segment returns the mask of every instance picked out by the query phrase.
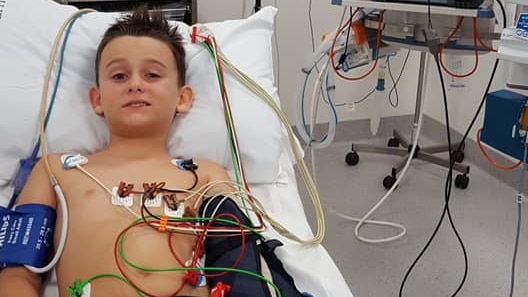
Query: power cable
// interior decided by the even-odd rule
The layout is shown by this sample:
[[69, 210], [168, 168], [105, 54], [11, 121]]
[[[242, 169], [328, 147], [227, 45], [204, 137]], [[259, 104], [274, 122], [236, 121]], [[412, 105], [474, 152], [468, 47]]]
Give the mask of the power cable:
[[361, 103], [370, 97], [370, 95], [372, 95], [376, 90], [375, 88], [370, 91], [370, 92], [365, 95], [360, 99], [352, 103], [357, 104]]
[[[451, 150], [449, 150], [449, 160], [450, 164], [445, 186], [445, 198], [443, 210], [440, 218], [432, 234], [420, 252], [406, 272], [399, 289], [399, 296], [401, 297], [406, 282], [412, 270], [428, 248], [436, 236], [439, 229], [447, 213], [451, 225], [455, 233], [463, 251], [465, 263], [464, 274], [463, 279], [455, 291], [451, 296], [453, 297], [457, 295], [465, 282], [467, 275], [468, 267], [467, 254], [462, 241], [454, 225], [449, 208], [449, 204], [452, 182], [452, 175], [454, 163]], [[499, 60], [496, 58], [491, 75], [480, 103], [471, 121], [463, 136], [463, 137], [456, 151], [460, 151], [468, 135], [475, 123], [477, 118], [480, 113], [485, 102], [486, 97], [491, 87], [498, 66]], [[445, 108], [447, 132], [449, 147], [451, 147], [450, 140], [450, 128], [448, 122], [448, 116], [447, 103], [443, 79], [437, 51], [435, 49], [435, 63], [437, 67], [441, 82], [444, 100]], [[506, 28], [505, 10], [500, 0], [497, 0], [502, 10], [504, 19], [503, 27]]]
[[[445, 185], [445, 198], [443, 210], [439, 220], [436, 225], [432, 234], [424, 247], [408, 269], [401, 284], [399, 291], [399, 296], [402, 296], [404, 286], [410, 274], [417, 263], [421, 258], [436, 236], [444, 220], [446, 214], [448, 214], [449, 220], [463, 250], [465, 266], [464, 275], [462, 282], [459, 285], [456, 291], [452, 296], [456, 295], [465, 281], [467, 274], [467, 255], [462, 241], [453, 223], [449, 209], [449, 204], [452, 182], [452, 177], [454, 162], [451, 151], [449, 149], [449, 165], [450, 163]], [[430, 47], [430, 50], [434, 57], [438, 70], [441, 85], [444, 104], [444, 109], [446, 124], [448, 147], [451, 148], [451, 140], [449, 119], [446, 92], [438, 56], [438, 44], [434, 45], [428, 42]], [[426, 36], [425, 31], [423, 36]]]
[[[387, 66], [390, 78], [391, 78], [392, 86], [388, 94], [388, 99], [391, 106], [395, 108], [399, 105], [399, 96], [397, 86], [399, 82], [407, 64], [410, 54], [411, 50], [409, 48], [408, 50], [399, 74], [396, 80], [394, 80], [394, 76], [393, 76], [390, 63], [390, 59], [387, 59]], [[393, 103], [392, 99], [392, 92], [394, 92], [396, 97], [396, 101], [397, 102]]]
[[312, 0], [309, 0], [308, 9], [308, 15], [310, 32], [311, 38], [312, 52], [315, 52], [315, 45], [313, 25], [311, 10], [312, 12]]

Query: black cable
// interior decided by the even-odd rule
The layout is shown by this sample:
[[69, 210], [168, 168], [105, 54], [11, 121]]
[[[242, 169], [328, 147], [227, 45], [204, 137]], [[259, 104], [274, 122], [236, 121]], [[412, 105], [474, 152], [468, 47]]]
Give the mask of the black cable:
[[[499, 63], [499, 59], [496, 59], [492, 70], [492, 73], [488, 82], [488, 84], [484, 93], [484, 95], [480, 102], [478, 107], [468, 127], [465, 132], [457, 150], [458, 151], [462, 150], [463, 144], [464, 142], [467, 137], [480, 113], [485, 102], [486, 97], [491, 87], [492, 82]], [[503, 5], [500, 0], [496, 0], [499, 4], [500, 5], [503, 17], [503, 28], [506, 29], [506, 22], [507, 22], [506, 18], [505, 9]]]
[[[186, 189], [188, 191], [192, 190], [197, 185], [198, 181], [198, 176], [195, 170], [193, 169], [187, 169], [193, 174], [194, 180], [193, 185]], [[161, 190], [165, 192], [174, 193], [180, 193], [185, 191], [180, 190], [176, 190], [163, 188]]]
[[[349, 41], [350, 32], [352, 28], [352, 24], [353, 16], [352, 7], [349, 7], [350, 18], [349, 25], [346, 38], [344, 49], [343, 53], [340, 58], [337, 67], [336, 71], [337, 70], [341, 67], [345, 60], [347, 56], [348, 45]], [[339, 32], [336, 33], [336, 34], [337, 35]]]
[[433, 28], [431, 20], [431, 0], [428, 0], [428, 9], [427, 13], [428, 19], [428, 26], [429, 28], [427, 29], [431, 29]]
[[[392, 82], [392, 86], [388, 94], [388, 99], [391, 106], [395, 108], [399, 105], [399, 95], [398, 91], [397, 86], [404, 70], [407, 64], [410, 54], [410, 49], [408, 49], [408, 50], [398, 77], [395, 82], [392, 72], [390, 64], [390, 60], [388, 57], [387, 62], [388, 71]], [[396, 97], [396, 103], [393, 104], [391, 97], [394, 90]]]
[[[449, 206], [449, 202], [451, 194], [452, 186], [453, 169], [455, 162], [451, 148], [450, 127], [448, 117], [448, 113], [447, 98], [443, 78], [441, 78], [441, 83], [444, 100], [446, 123], [446, 127], [448, 140], [449, 154], [449, 160], [450, 164], [446, 180], [445, 189], [445, 205], [444, 209], [447, 211], [448, 218], [452, 229], [456, 236], [462, 250], [464, 259], [464, 273], [461, 281], [459, 285], [455, 291], [451, 296], [456, 296], [463, 286], [467, 278], [468, 270], [468, 257], [466, 249], [461, 237], [454, 223]], [[438, 53], [435, 57], [435, 64], [436, 64], [438, 73], [440, 73], [440, 77], [442, 77], [441, 72], [441, 68], [439, 60]], [[461, 147], [459, 145], [459, 150]]]
[[445, 118], [446, 122], [447, 136], [449, 151], [449, 165], [450, 163], [445, 185], [445, 197], [443, 210], [439, 220], [436, 225], [432, 234], [424, 247], [408, 269], [401, 284], [399, 292], [399, 296], [402, 296], [403, 289], [406, 281], [411, 272], [435, 238], [442, 224], [446, 214], [448, 215], [450, 224], [458, 240], [462, 249], [464, 257], [464, 274], [461, 282], [452, 296], [455, 296], [460, 290], [465, 282], [467, 276], [468, 264], [467, 253], [462, 240], [453, 222], [449, 207], [449, 203], [452, 185], [452, 179], [454, 163], [451, 150], [451, 141], [449, 117], [446, 92], [438, 56], [438, 51], [432, 51], [439, 75], [441, 84], [443, 97]]
[[496, 1], [499, 5], [501, 9], [503, 21], [503, 28], [506, 28], [507, 24], [507, 19], [506, 14], [505, 10], [506, 11], [503, 4], [500, 0], [496, 0]]
[[[422, 250], [419, 254], [417, 258], [415, 259], [406, 273], [404, 278], [400, 287], [400, 291], [399, 296], [401, 296], [404, 285], [410, 273], [421, 257], [427, 249], [430, 244], [434, 238], [442, 222], [447, 211], [445, 206], [441, 216], [441, 217], [431, 236]], [[482, 100], [467, 130], [463, 137], [457, 150], [461, 149], [466, 138], [474, 124], [480, 112], [485, 101], [486, 95], [485, 95]], [[489, 82], [488, 83], [485, 93], [486, 94], [488, 93], [495, 75], [499, 60], [496, 59]], [[448, 174], [448, 178], [451, 179], [452, 177], [452, 166], [455, 165], [451, 163], [451, 151], [450, 154], [450, 168], [449, 172], [451, 173], [451, 178]]]
[[310, 30], [312, 47], [312, 52], [315, 52], [315, 45], [314, 34], [312, 17], [311, 13], [312, 7], [312, 0], [309, 0], [308, 9], [309, 26]]
[[[387, 62], [387, 67], [392, 84], [390, 91], [389, 89], [388, 98], [389, 104], [394, 108], [396, 108], [399, 104], [399, 95], [398, 90], [396, 85], [397, 83], [394, 79], [392, 72], [390, 63], [390, 59], [388, 57]], [[393, 103], [392, 98], [392, 94], [393, 90], [395, 92], [396, 100], [396, 101], [397, 102]], [[400, 71], [400, 76], [402, 72], [402, 71]], [[402, 69], [403, 70], [403, 66]]]
[[254, 11], [255, 13], [259, 11], [261, 8], [261, 0], [255, 0]]
[[[312, 14], [311, 15], [312, 7], [312, 0], [310, 0], [308, 4], [308, 17], [310, 32], [312, 49], [312, 53], [315, 53], [315, 41], [313, 25]], [[326, 102], [326, 99], [324, 95], [324, 92], [322, 84], [320, 85], [319, 91], [324, 101]], [[321, 72], [320, 71], [316, 61], [314, 66], [315, 68], [317, 73]]]
[[[450, 222], [463, 250], [465, 262], [464, 276], [456, 291], [452, 296], [455, 296], [461, 289], [467, 277], [467, 255], [465, 249], [452, 220], [448, 205], [450, 196], [452, 181], [452, 174], [454, 163], [451, 148], [449, 151], [449, 160], [450, 164], [446, 180], [445, 193], [445, 204], [440, 218], [432, 234], [425, 245], [422, 249], [405, 274], [400, 287], [399, 294], [400, 297], [402, 296], [404, 286], [409, 275], [419, 260], [423, 255], [435, 237], [442, 223], [446, 213], [448, 214]], [[490, 89], [500, 60], [496, 58], [491, 75], [480, 103], [472, 119], [469, 124], [457, 149], [457, 152], [461, 150], [468, 135], [475, 123], [480, 113], [485, 102], [486, 97]], [[442, 89], [444, 97], [444, 103], [446, 104], [445, 95], [445, 88], [442, 77], [437, 53], [435, 56], [435, 60], [438, 71], [441, 78]], [[501, 8], [503, 15], [503, 27], [506, 28], [506, 24], [505, 9], [500, 0], [497, 0]], [[450, 140], [449, 126], [447, 127], [448, 135], [448, 143]], [[447, 104], [446, 106], [446, 125], [448, 125], [447, 119], [448, 115], [447, 110]], [[449, 143], [449, 149], [451, 144]]]
[[373, 89], [362, 98], [359, 100], [352, 103], [357, 104], [361, 103], [370, 97], [370, 95], [372, 95], [376, 90], [375, 88]]
[[[165, 183], [157, 184], [156, 187], [158, 188], [157, 191], [162, 193], [164, 192], [173, 194], [178, 193], [185, 193], [192, 190], [197, 185], [198, 181], [198, 176], [196, 172], [197, 166], [192, 159], [183, 160], [182, 165], [185, 170], [189, 171], [193, 174], [194, 180], [193, 184], [185, 190], [173, 189], [168, 189], [163, 187]], [[146, 211], [148, 215], [158, 220], [161, 220], [161, 217], [158, 216], [151, 213], [146, 204], [147, 199], [154, 199], [151, 195], [146, 194], [151, 191], [146, 191], [142, 192], [132, 192], [138, 194], [142, 194], [141, 200], [141, 216], [144, 222], [148, 225], [152, 227], [157, 228], [156, 227], [148, 223], [145, 216], [143, 211]], [[170, 222], [174, 220], [169, 219]], [[154, 196], [158, 194], [156, 193]]]
[[[376, 90], [375, 88], [374, 88], [365, 95], [360, 99], [356, 101], [353, 102], [353, 104], [357, 104], [361, 103], [370, 97]], [[335, 104], [336, 107], [339, 107], [347, 105], [347, 103], [342, 103], [338, 104]]]

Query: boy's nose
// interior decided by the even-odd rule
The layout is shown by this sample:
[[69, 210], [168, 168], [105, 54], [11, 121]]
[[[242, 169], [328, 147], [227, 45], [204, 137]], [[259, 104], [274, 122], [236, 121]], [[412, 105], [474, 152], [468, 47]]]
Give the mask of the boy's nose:
[[139, 86], [132, 86], [134, 87], [129, 87], [129, 90], [128, 90], [130, 93], [135, 92], [143, 92], [142, 88]]
[[134, 74], [130, 76], [130, 80], [128, 81], [129, 85], [128, 92], [130, 93], [137, 92], [142, 93], [144, 90], [143, 82], [141, 76], [139, 75]]

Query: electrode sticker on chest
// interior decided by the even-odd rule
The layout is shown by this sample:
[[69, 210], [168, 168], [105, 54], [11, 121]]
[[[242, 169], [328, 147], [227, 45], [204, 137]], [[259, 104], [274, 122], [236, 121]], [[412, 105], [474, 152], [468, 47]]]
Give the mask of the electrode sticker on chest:
[[56, 213], [54, 209], [46, 205], [38, 204], [26, 204], [17, 206], [15, 210], [11, 210], [4, 208], [0, 208], [0, 267], [5, 267], [27, 265], [35, 267], [42, 267], [46, 265], [53, 249], [53, 232], [55, 224]]
[[121, 206], [122, 205], [126, 207], [132, 207], [133, 203], [133, 194], [125, 195], [127, 196], [121, 197], [118, 193], [118, 187], [113, 187], [112, 190], [112, 204], [117, 206]]
[[88, 163], [88, 159], [84, 156], [80, 154], [66, 154], [61, 156], [61, 162], [63, 166], [64, 169], [69, 169], [74, 168], [78, 166], [84, 165]]

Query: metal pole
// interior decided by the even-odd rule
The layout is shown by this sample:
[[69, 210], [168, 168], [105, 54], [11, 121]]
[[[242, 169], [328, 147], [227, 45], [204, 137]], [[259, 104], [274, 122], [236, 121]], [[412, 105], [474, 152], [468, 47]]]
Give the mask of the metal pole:
[[425, 72], [425, 66], [426, 56], [427, 52], [421, 50], [420, 57], [418, 77], [417, 90], [416, 97], [415, 110], [413, 124], [413, 128], [411, 134], [411, 142], [413, 141], [414, 137], [415, 130], [417, 129], [419, 119], [419, 115], [421, 111], [423, 99], [423, 91]]

